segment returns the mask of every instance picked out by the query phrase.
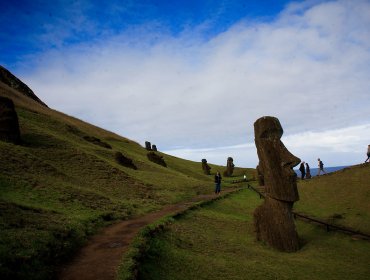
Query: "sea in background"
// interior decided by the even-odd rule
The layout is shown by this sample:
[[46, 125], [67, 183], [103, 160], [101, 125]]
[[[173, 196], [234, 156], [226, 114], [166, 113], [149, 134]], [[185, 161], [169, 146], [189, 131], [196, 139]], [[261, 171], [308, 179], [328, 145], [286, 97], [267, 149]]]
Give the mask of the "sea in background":
[[[326, 173], [329, 173], [337, 171], [345, 168], [349, 166], [343, 166], [327, 167], [324, 166], [324, 169]], [[310, 172], [312, 177], [317, 176], [318, 170], [318, 168], [310, 168]], [[301, 174], [299, 170], [297, 169], [295, 170], [294, 170], [299, 178], [300, 178]], [[322, 172], [319, 174], [321, 175], [324, 173]], [[299, 168], [299, 165], [298, 166]]]

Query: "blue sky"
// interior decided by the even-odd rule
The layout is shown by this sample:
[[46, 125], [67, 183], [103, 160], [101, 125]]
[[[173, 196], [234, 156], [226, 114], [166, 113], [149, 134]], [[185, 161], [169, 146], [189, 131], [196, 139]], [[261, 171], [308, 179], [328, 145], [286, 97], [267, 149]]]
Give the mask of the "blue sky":
[[103, 40], [131, 29], [141, 27], [159, 29], [171, 36], [179, 36], [182, 32], [202, 26], [201, 36], [206, 40], [217, 34], [225, 31], [239, 20], [249, 18], [253, 20], [269, 20], [275, 17], [288, 1], [214, 1], [210, 0], [202, 1], [193, 0], [181, 1], [126, 0], [114, 1], [72, 1], [59, 0], [55, 1], [25, 0], [6, 1], [1, 0], [1, 8], [0, 23], [3, 28], [0, 32], [1, 48], [1, 62], [8, 67], [17, 67], [17, 62], [22, 62], [25, 56], [45, 51], [50, 49], [67, 47], [75, 44], [86, 43]]
[[279, 117], [285, 132], [282, 140], [290, 151], [313, 166], [319, 156], [327, 166], [355, 164], [363, 161], [370, 138], [370, 122], [368, 111], [370, 101], [370, 0], [306, 1], [51, 1], [0, 1], [0, 63], [28, 84], [43, 101], [53, 108], [115, 132], [143, 144], [147, 140], [156, 144], [159, 149], [174, 155], [198, 161], [204, 158], [213, 163], [226, 164], [227, 156], [232, 156], [236, 165], [254, 167], [258, 161], [254, 145], [253, 122], [264, 114]]

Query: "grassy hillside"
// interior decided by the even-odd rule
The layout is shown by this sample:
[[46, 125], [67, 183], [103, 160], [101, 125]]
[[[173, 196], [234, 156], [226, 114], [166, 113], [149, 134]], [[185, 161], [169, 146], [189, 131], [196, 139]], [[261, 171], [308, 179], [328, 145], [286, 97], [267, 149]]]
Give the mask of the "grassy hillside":
[[254, 279], [348, 279], [368, 279], [370, 272], [370, 242], [361, 240], [353, 240], [350, 236], [334, 232], [327, 233], [319, 227], [297, 220], [296, 222], [297, 230], [302, 241], [302, 247], [297, 253], [284, 253], [274, 250], [260, 242], [256, 242], [253, 227], [253, 211], [262, 202], [256, 194], [250, 190], [245, 190], [229, 198], [214, 203], [199, 210], [190, 212], [172, 224], [150, 241], [148, 254], [141, 262], [138, 279], [152, 280], [231, 279], [235, 280]]
[[362, 164], [360, 165], [351, 167], [323, 176], [313, 178], [309, 180], [300, 181], [298, 185], [300, 196], [300, 201], [295, 204], [295, 208], [298, 212], [302, 212], [329, 222], [353, 228], [370, 234], [370, 164]]
[[[137, 143], [133, 141], [45, 107], [13, 90], [0, 82], [0, 95], [10, 97], [15, 103], [20, 125], [22, 145], [15, 145], [0, 141], [0, 272], [1, 278], [39, 279], [48, 278], [52, 275], [54, 264], [66, 258], [86, 240], [86, 236], [93, 233], [98, 228], [116, 219], [126, 219], [199, 194], [211, 192], [213, 188], [212, 176], [203, 175], [200, 163], [188, 161], [160, 153], [167, 164], [166, 168], [147, 160], [147, 151]], [[114, 156], [118, 151], [132, 160], [138, 169], [136, 170], [125, 167], [116, 162]], [[250, 177], [252, 170], [237, 169], [235, 173], [240, 176], [246, 171]], [[213, 171], [224, 168], [211, 165]], [[92, 137], [100, 140], [100, 145], [95, 141], [91, 141]]]

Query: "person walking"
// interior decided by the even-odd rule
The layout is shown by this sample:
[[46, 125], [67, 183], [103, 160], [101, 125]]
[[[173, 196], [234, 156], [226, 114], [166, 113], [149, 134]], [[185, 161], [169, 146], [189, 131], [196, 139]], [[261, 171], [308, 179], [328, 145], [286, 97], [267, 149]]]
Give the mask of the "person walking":
[[368, 145], [367, 154], [367, 159], [365, 160], [365, 164], [370, 158], [370, 145]]
[[221, 182], [222, 178], [219, 171], [218, 170], [215, 176], [215, 194], [219, 194], [221, 190]]
[[310, 171], [310, 167], [309, 167], [308, 163], [305, 163], [306, 167], [306, 179], [310, 179], [311, 177]]
[[317, 177], [318, 175], [319, 177], [322, 170], [324, 174], [327, 174], [324, 169], [324, 165], [322, 161], [321, 162], [320, 158], [318, 158], [318, 172]]
[[299, 170], [301, 173], [301, 179], [304, 180], [306, 174], [305, 169], [305, 164], [304, 166], [305, 162], [302, 162], [300, 165]]

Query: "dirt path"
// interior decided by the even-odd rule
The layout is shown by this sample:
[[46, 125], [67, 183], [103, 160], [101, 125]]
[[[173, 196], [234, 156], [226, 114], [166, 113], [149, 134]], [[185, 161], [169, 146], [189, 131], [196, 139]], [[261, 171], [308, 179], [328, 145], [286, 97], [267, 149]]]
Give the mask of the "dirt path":
[[[91, 279], [108, 280], [116, 279], [116, 271], [120, 263], [123, 253], [127, 250], [129, 245], [140, 229], [164, 216], [185, 210], [192, 205], [197, 202], [214, 199], [217, 196], [213, 195], [201, 195], [193, 198], [192, 200], [168, 206], [159, 211], [150, 213], [144, 216], [130, 220], [120, 222], [106, 228], [101, 232], [90, 239], [85, 247], [83, 247], [70, 263], [61, 268], [58, 279], [63, 280], [87, 280]], [[230, 193], [236, 189], [223, 191], [223, 194]]]

